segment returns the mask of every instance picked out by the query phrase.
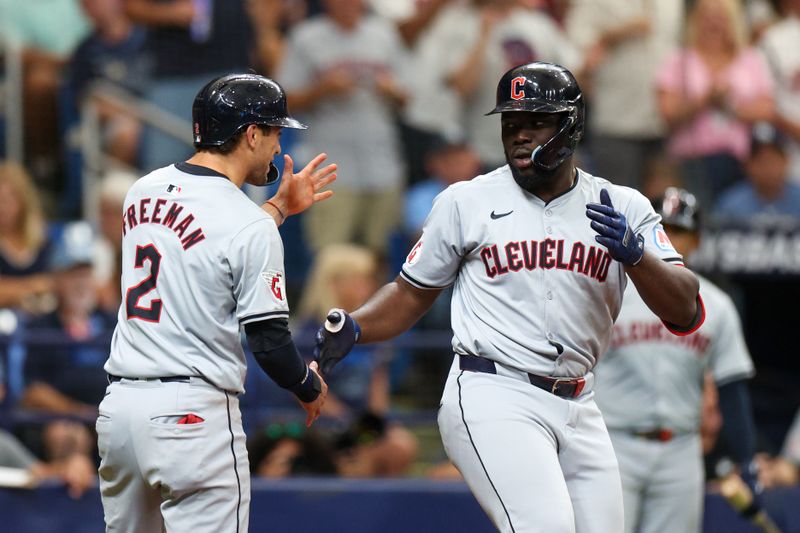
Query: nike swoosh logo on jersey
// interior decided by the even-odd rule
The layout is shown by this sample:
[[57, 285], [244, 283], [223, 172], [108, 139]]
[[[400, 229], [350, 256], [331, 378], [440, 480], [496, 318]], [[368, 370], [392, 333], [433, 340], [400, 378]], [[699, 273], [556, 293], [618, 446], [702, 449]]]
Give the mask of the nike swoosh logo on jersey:
[[512, 209], [510, 212], [497, 214], [493, 211], [491, 212], [490, 217], [494, 220], [502, 218], [509, 215], [514, 212], [513, 211]]

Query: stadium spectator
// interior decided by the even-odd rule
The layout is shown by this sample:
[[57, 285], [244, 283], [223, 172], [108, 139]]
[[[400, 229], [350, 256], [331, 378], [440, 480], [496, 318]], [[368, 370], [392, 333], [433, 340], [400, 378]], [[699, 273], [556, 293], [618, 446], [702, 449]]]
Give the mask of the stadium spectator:
[[[66, 85], [74, 114], [87, 95], [87, 91], [95, 81], [103, 81], [116, 85], [136, 95], [142, 95], [145, 89], [146, 71], [145, 58], [143, 54], [145, 33], [143, 29], [132, 24], [123, 9], [122, 0], [82, 0], [83, 11], [94, 27], [92, 34], [82, 41], [72, 56], [66, 72]], [[131, 166], [136, 165], [137, 161], [141, 123], [123, 108], [101, 97], [96, 97], [95, 102], [98, 107], [99, 118], [103, 124], [104, 143], [110, 155]]]
[[23, 309], [32, 313], [42, 312], [51, 307], [52, 301], [50, 297], [53, 286], [51, 275], [47, 274], [51, 245], [46, 233], [45, 222], [38, 196], [30, 176], [22, 166], [9, 162], [0, 162], [0, 308], [10, 307]]
[[782, 9], [778, 6], [785, 0], [745, 0], [744, 6], [747, 25], [750, 31], [750, 38], [752, 43], [757, 43], [762, 39], [765, 32], [779, 20], [779, 14]]
[[589, 123], [591, 163], [597, 174], [619, 184], [639, 188], [648, 160], [660, 154], [666, 129], [657, 107], [656, 97], [653, 87], [658, 66], [679, 45], [684, 15], [684, 2], [632, 2], [628, 0], [577, 0], [572, 3], [567, 13], [566, 30], [572, 42], [579, 46], [587, 58], [584, 92], [589, 94], [591, 105], [591, 117]]
[[253, 26], [254, 44], [252, 65], [259, 73], [269, 76], [274, 76], [278, 70], [285, 53], [287, 34], [294, 25], [307, 18], [309, 7], [305, 0], [246, 0], [247, 13]]
[[413, 48], [418, 41], [423, 38], [444, 7], [454, 2], [454, 0], [368, 0], [368, 4], [377, 15], [384, 17], [396, 24], [401, 36], [408, 47]]
[[641, 182], [640, 192], [652, 201], [662, 197], [668, 187], [674, 187], [683, 188], [679, 170], [676, 164], [667, 157], [660, 155], [649, 159], [645, 165]]
[[[79, 498], [90, 487], [96, 484], [97, 474], [96, 467], [89, 457], [85, 454], [78, 453], [72, 454], [59, 461], [45, 462], [38, 458], [29, 450], [12, 434], [0, 428], [0, 467], [23, 470], [27, 475], [26, 486], [35, 486], [41, 482], [48, 480], [59, 480], [66, 485], [69, 495], [73, 498]], [[0, 360], [0, 406], [5, 401], [5, 390], [3, 376], [4, 370]]]
[[425, 162], [426, 173], [428, 178], [416, 184], [407, 191], [405, 199], [405, 207], [404, 226], [406, 234], [412, 241], [416, 241], [421, 234], [422, 226], [430, 211], [436, 196], [452, 184], [469, 179], [480, 173], [480, 162], [475, 152], [463, 141], [439, 136], [434, 138], [428, 147]]
[[251, 435], [247, 444], [251, 473], [255, 476], [277, 479], [293, 476], [308, 476], [333, 475], [337, 473], [333, 449], [324, 437], [314, 430], [306, 429], [300, 422], [284, 422], [276, 421], [266, 425]]
[[[326, 378], [330, 388], [322, 414], [350, 424], [350, 428], [341, 441], [339, 448], [348, 450], [347, 457], [340, 463], [340, 470], [344, 475], [367, 476], [391, 476], [405, 474], [417, 455], [417, 440], [407, 429], [397, 424], [389, 424], [384, 420], [389, 409], [390, 393], [388, 358], [385, 347], [365, 346], [355, 348], [346, 359]], [[349, 244], [330, 245], [319, 252], [312, 267], [299, 309], [304, 325], [300, 330], [300, 335], [313, 336], [320, 321], [324, 321], [328, 310], [335, 307], [349, 311], [358, 308], [378, 287], [379, 266], [375, 256], [369, 249]], [[368, 443], [361, 437], [347, 440], [347, 436], [372, 434]]]
[[76, 0], [38, 0], [34, 2], [16, 1], [0, 2], [0, 31], [20, 49], [23, 69], [23, 98], [25, 162], [38, 183], [53, 191], [60, 185], [59, 160], [62, 143], [59, 130], [57, 95], [64, 65], [77, 45], [90, 31], [90, 27]]
[[81, 454], [73, 454], [62, 460], [50, 462], [44, 462], [36, 457], [17, 439], [10, 433], [0, 429], [0, 467], [26, 470], [29, 476], [29, 482], [34, 486], [43, 481], [53, 479], [59, 480], [67, 486], [69, 495], [73, 498], [80, 498], [87, 489], [95, 484], [97, 476], [95, 466], [88, 456]]
[[737, 0], [697, 0], [689, 14], [686, 31], [686, 47], [672, 54], [661, 66], [657, 76], [659, 109], [670, 130], [669, 151], [671, 156], [681, 161], [685, 185], [694, 192], [701, 204], [712, 205], [715, 197], [728, 186], [743, 178], [740, 163], [746, 159], [749, 149], [750, 125], [757, 121], [770, 119], [773, 113], [772, 79], [762, 55], [748, 45], [748, 37], [741, 5]]
[[771, 488], [783, 486], [792, 486], [800, 483], [800, 408], [785, 439], [783, 447], [778, 457], [771, 457], [765, 454], [757, 456], [759, 464], [759, 480], [765, 488]]
[[406, 101], [406, 91], [397, 83], [403, 74], [404, 48], [395, 27], [379, 17], [366, 14], [363, 0], [325, 0], [326, 13], [298, 24], [290, 34], [290, 42], [278, 78], [287, 92], [290, 108], [308, 118], [314, 125], [303, 138], [297, 159], [322, 151], [338, 164], [337, 192], [330, 200], [304, 215], [305, 232], [310, 248], [316, 252], [328, 243], [359, 242], [382, 254], [386, 254], [388, 238], [399, 224], [405, 171], [400, 149], [400, 139], [394, 113]]
[[765, 55], [775, 80], [775, 88], [776, 110], [773, 122], [786, 134], [790, 137], [789, 152], [791, 159], [791, 175], [793, 180], [800, 183], [800, 0], [785, 0], [783, 3], [785, 14], [781, 20], [766, 31], [760, 44], [761, 49]]
[[[244, 0], [124, 0], [127, 15], [135, 22], [147, 28], [146, 51], [152, 64], [147, 99], [165, 111], [189, 122], [191, 118], [191, 103], [198, 90], [214, 76], [248, 69], [251, 46], [251, 26], [246, 13]], [[189, 157], [194, 151], [189, 143], [151, 128], [145, 128], [141, 152], [141, 166], [148, 171]]]
[[800, 220], [800, 183], [790, 179], [787, 140], [782, 134], [769, 124], [760, 122], [753, 130], [752, 147], [746, 164], [747, 180], [733, 186], [722, 195], [717, 204], [714, 214], [731, 219], [745, 220], [755, 218], [793, 217]]
[[29, 321], [28, 328], [39, 342], [29, 344], [24, 369], [25, 388], [20, 401], [22, 407], [44, 414], [56, 416], [56, 420], [45, 424], [42, 441], [45, 456], [51, 460], [61, 460], [75, 453], [90, 454], [94, 448], [94, 441], [82, 419], [93, 420], [108, 383], [103, 366], [108, 353], [108, 345], [116, 318], [97, 310], [92, 265], [92, 253], [93, 237], [91, 229], [86, 222], [75, 222], [66, 227], [62, 237], [54, 250], [52, 260], [58, 304], [57, 311]]
[[[404, 232], [410, 248], [420, 238], [424, 222], [431, 210], [435, 198], [450, 185], [457, 182], [471, 179], [480, 173], [480, 161], [474, 150], [461, 140], [437, 136], [429, 143], [424, 167], [429, 178], [417, 183], [408, 190], [405, 200]], [[446, 375], [450, 363], [446, 358], [438, 357], [439, 349], [417, 351], [414, 365], [417, 369], [416, 385], [434, 392], [437, 402], [441, 386], [441, 378]], [[436, 300], [428, 311], [417, 324], [418, 329], [432, 331], [450, 331], [450, 298], [444, 297]], [[444, 290], [445, 294], [453, 291], [451, 287]]]
[[107, 173], [101, 180], [98, 188], [99, 204], [99, 237], [96, 243], [94, 253], [94, 262], [95, 278], [97, 282], [98, 306], [106, 312], [116, 314], [121, 302], [120, 282], [121, 274], [121, 250], [122, 234], [119, 222], [122, 214], [124, 201], [128, 191], [137, 179], [136, 175], [128, 172], [118, 170]]
[[574, 72], [581, 72], [580, 55], [576, 48], [547, 14], [521, 5], [521, 0], [472, 0], [465, 4], [456, 5], [445, 13], [431, 38], [442, 55], [438, 66], [446, 85], [458, 95], [461, 107], [459, 111], [468, 143], [478, 154], [484, 167], [493, 169], [506, 163], [501, 144], [497, 142], [497, 133], [500, 129], [499, 116], [484, 116], [495, 105], [496, 82], [509, 68], [534, 61], [550, 61], [561, 64]]
[[375, 13], [396, 25], [409, 53], [409, 72], [414, 72], [404, 80], [409, 90], [410, 98], [401, 111], [401, 128], [403, 139], [404, 158], [407, 164], [409, 184], [414, 184], [426, 178], [425, 159], [428, 146], [438, 135], [460, 135], [459, 99], [453, 90], [445, 84], [442, 74], [441, 63], [446, 51], [437, 48], [438, 44], [433, 36], [437, 33], [437, 29], [448, 17], [447, 11], [459, 3], [455, 0], [370, 0], [369, 3]]

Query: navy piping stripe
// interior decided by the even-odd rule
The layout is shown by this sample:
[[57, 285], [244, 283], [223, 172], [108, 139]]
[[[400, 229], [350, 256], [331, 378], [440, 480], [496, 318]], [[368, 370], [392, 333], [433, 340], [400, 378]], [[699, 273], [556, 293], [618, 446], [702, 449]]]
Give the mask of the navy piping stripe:
[[236, 533], [238, 533], [240, 529], [240, 517], [239, 519], [242, 495], [241, 494], [241, 483], [238, 471], [238, 466], [234, 446], [234, 434], [232, 429], [232, 425], [230, 412], [229, 393], [225, 390], [229, 432], [231, 436], [231, 451], [233, 456], [234, 470], [236, 476], [238, 497], [236, 512]]
[[222, 174], [217, 171], [207, 167], [193, 164], [184, 161], [184, 162], [175, 163], [174, 166], [182, 172], [193, 175], [202, 176], [221, 177], [226, 179], [230, 179], [226, 175]]
[[488, 472], [475, 444], [468, 426], [465, 419], [465, 415], [462, 400], [462, 389], [460, 380], [464, 373], [463, 369], [457, 379], [459, 395], [459, 407], [461, 412], [461, 416], [471, 444], [476, 454], [490, 484], [502, 506], [510, 525], [512, 533], [516, 533], [508, 511], [504, 503], [490, 477]]
[[427, 289], [440, 289], [444, 287], [430, 285], [420, 282], [408, 274], [405, 270], [401, 270], [401, 275], [413, 284], [419, 287]]
[[286, 311], [277, 311], [275, 312], [271, 312], [252, 315], [243, 318], [238, 322], [242, 323], [255, 320], [279, 316], [288, 317], [289, 313]]
[[669, 258], [664, 258], [663, 261], [668, 262], [683, 262], [683, 258], [679, 257], [667, 257]]

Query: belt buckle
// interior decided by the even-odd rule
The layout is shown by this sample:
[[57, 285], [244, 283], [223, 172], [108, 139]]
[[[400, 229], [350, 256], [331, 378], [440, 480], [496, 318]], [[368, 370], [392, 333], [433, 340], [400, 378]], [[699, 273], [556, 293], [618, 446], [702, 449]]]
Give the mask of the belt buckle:
[[555, 378], [550, 391], [553, 395], [559, 396], [558, 392], [559, 386], [565, 383], [570, 385], [574, 385], [575, 387], [569, 397], [575, 397], [579, 396], [583, 389], [585, 385], [585, 378]]
[[666, 442], [670, 441], [674, 437], [674, 433], [671, 430], [663, 428], [658, 430], [658, 434], [657, 439], [661, 442]]

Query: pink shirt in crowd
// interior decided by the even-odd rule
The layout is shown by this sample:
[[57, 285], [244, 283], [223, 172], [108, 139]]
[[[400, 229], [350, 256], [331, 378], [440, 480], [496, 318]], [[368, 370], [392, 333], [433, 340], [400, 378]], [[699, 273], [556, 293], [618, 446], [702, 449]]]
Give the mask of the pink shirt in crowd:
[[[749, 125], [718, 109], [710, 108], [701, 112], [690, 122], [673, 132], [669, 144], [670, 156], [683, 159], [721, 153], [728, 153], [741, 160], [749, 155], [750, 133]], [[773, 81], [767, 65], [762, 55], [754, 48], [746, 48], [738, 55], [729, 66], [718, 74], [719, 80], [730, 87], [731, 104], [738, 105], [772, 93]], [[712, 87], [712, 75], [696, 51], [689, 49], [683, 49], [670, 55], [659, 70], [656, 80], [658, 89], [673, 92], [682, 92], [693, 100], [699, 100]]]

